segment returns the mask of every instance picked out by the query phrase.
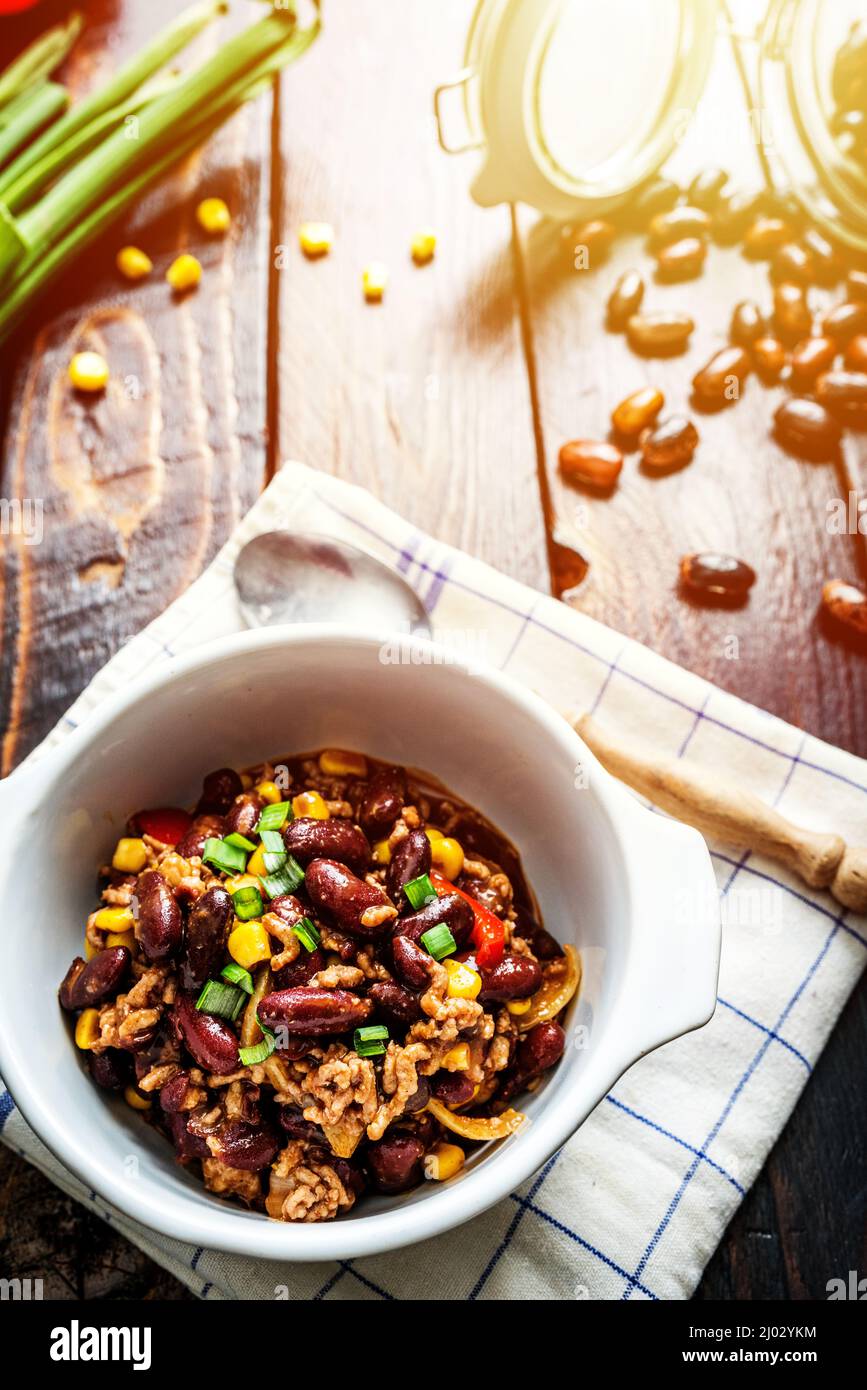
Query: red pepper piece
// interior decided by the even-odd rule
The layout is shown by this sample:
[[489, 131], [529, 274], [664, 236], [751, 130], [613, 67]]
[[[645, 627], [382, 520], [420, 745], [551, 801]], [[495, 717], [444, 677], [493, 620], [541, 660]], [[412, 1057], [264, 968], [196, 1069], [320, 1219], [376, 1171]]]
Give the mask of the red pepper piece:
[[505, 928], [503, 922], [492, 912], [476, 899], [455, 886], [443, 875], [435, 870], [431, 870], [428, 875], [439, 897], [454, 892], [466, 900], [471, 906], [474, 916], [474, 926], [471, 939], [473, 943], [476, 961], [480, 969], [488, 970], [497, 965], [503, 958], [505, 946]]
[[185, 836], [193, 819], [188, 812], [180, 808], [165, 807], [144, 810], [137, 813], [131, 818], [130, 827], [139, 835], [147, 835], [164, 844], [174, 846]]

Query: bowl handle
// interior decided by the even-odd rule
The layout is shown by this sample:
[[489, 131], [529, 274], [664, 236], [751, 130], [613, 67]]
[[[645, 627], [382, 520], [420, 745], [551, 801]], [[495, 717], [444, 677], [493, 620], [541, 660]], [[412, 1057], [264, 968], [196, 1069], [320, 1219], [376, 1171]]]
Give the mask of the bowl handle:
[[623, 1018], [631, 1019], [629, 1044], [633, 1059], [710, 1021], [716, 1004], [721, 938], [719, 893], [708, 849], [699, 831], [634, 804], [635, 825], [630, 890], [635, 937], [630, 949], [630, 964], [624, 986]]

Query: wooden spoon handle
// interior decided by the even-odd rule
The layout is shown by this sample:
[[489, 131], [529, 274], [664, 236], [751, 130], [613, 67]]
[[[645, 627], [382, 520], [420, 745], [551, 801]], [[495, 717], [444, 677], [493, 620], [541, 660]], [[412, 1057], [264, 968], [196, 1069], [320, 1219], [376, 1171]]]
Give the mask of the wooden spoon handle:
[[592, 718], [586, 714], [573, 723], [576, 730], [608, 771], [676, 818], [699, 829], [705, 835], [766, 856], [794, 870], [811, 888], [830, 888], [839, 901], [856, 911], [867, 910], [867, 850], [847, 848], [841, 836], [810, 831], [794, 824], [752, 793], [742, 790], [730, 779], [669, 757], [660, 756], [652, 746], [613, 738]]

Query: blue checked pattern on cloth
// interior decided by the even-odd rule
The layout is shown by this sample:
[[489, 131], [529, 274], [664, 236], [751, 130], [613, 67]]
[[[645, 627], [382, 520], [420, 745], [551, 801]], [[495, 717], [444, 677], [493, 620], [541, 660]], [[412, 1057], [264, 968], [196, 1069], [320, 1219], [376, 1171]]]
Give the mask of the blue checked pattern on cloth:
[[[647, 1056], [626, 1074], [567, 1145], [507, 1200], [457, 1230], [413, 1248], [359, 1260], [295, 1266], [265, 1263], [183, 1245], [133, 1224], [62, 1169], [24, 1123], [7, 1092], [0, 1092], [2, 1139], [204, 1298], [375, 1299], [667, 1299], [689, 1297], [736, 1208], [780, 1132], [866, 960], [867, 925], [768, 861], [711, 845], [722, 902], [723, 946], [718, 1008], [710, 1025]], [[661, 750], [722, 768], [795, 819], [859, 843], [867, 842], [867, 765], [710, 686], [626, 638], [419, 532], [364, 492], [297, 464], [286, 464], [204, 576], [102, 670], [45, 743], [64, 737], [108, 693], [150, 665], [242, 625], [232, 602], [231, 567], [238, 547], [259, 532], [281, 525], [344, 537], [397, 566], [417, 588], [431, 616], [436, 635], [470, 658], [482, 658], [528, 684], [564, 712], [592, 709], [625, 733], [652, 737]]]

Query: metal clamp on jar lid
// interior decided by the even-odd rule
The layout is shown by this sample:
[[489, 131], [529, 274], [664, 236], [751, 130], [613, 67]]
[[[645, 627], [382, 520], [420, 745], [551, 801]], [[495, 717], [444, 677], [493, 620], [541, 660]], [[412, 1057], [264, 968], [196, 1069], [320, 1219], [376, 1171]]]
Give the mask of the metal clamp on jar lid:
[[[658, 171], [675, 149], [704, 91], [718, 33], [756, 47], [756, 62], [740, 65], [748, 102], [765, 169], [781, 189], [795, 192], [813, 221], [840, 240], [867, 251], [867, 76], [867, 25], [863, 0], [771, 0], [760, 28], [742, 33], [732, 24], [727, 5], [710, 0], [496, 0], [479, 0], [471, 23], [462, 72], [434, 93], [439, 142], [449, 154], [478, 149], [482, 158], [470, 190], [480, 205], [522, 201], [552, 217], [585, 220], [612, 211]], [[468, 138], [454, 144], [455, 96], [461, 95]]]

